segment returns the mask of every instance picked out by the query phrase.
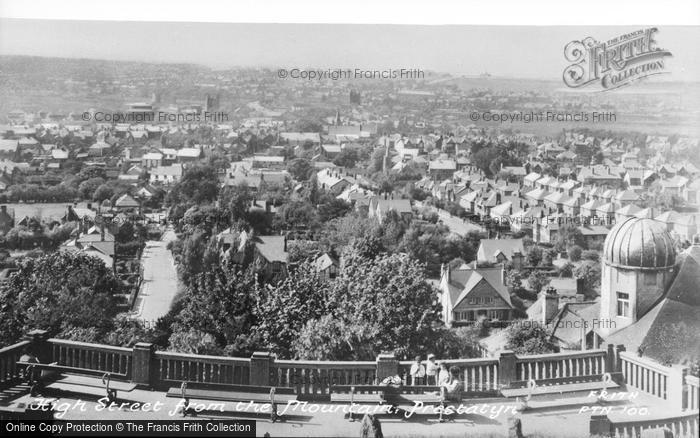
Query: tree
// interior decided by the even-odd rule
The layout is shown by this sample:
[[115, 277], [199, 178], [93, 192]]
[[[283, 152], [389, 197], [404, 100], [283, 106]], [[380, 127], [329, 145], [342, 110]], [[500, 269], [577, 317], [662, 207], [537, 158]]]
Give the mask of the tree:
[[344, 148], [333, 161], [334, 164], [340, 167], [349, 168], [353, 168], [359, 159], [358, 155], [355, 149]]
[[542, 260], [543, 256], [542, 250], [537, 246], [533, 244], [527, 252], [526, 257], [526, 261], [529, 266], [538, 266]]
[[597, 291], [600, 286], [601, 280], [601, 268], [600, 263], [588, 260], [586, 260], [577, 267], [574, 272], [574, 276], [579, 279], [583, 279], [584, 295], [588, 298], [593, 298], [598, 295]]
[[307, 181], [313, 173], [314, 169], [310, 161], [306, 159], [302, 158], [298, 158], [291, 160], [287, 166], [287, 170], [295, 180], [300, 181]]
[[333, 219], [338, 218], [344, 216], [352, 209], [351, 205], [343, 200], [332, 197], [323, 203], [318, 206], [318, 218], [320, 222], [324, 223]]
[[309, 320], [317, 320], [327, 313], [327, 286], [321, 278], [313, 265], [309, 262], [304, 262], [275, 287], [269, 290], [262, 288], [255, 310], [257, 322], [255, 330], [260, 334], [263, 345], [283, 357], [294, 357], [293, 343]]
[[592, 250], [585, 250], [587, 251], [583, 251], [581, 255], [581, 259], [596, 262], [600, 261], [600, 253], [596, 251]]
[[219, 205], [220, 205], [227, 209], [231, 222], [235, 222], [237, 220], [245, 220], [246, 218], [252, 202], [255, 197], [251, 190], [245, 182], [242, 182], [236, 185], [227, 187], [220, 193], [219, 200]]
[[94, 190], [93, 196], [93, 200], [97, 202], [103, 202], [104, 200], [111, 199], [114, 195], [114, 190], [111, 185], [106, 183], [101, 185]]
[[440, 305], [437, 299], [437, 292], [425, 279], [422, 265], [404, 254], [381, 254], [371, 260], [349, 252], [344, 259], [345, 266], [340, 276], [331, 284], [329, 310], [350, 329], [351, 337], [346, 341], [351, 347], [353, 359], [369, 360], [383, 351], [394, 351], [398, 356], [410, 357], [417, 353], [426, 351], [433, 345], [438, 333], [436, 328], [442, 325], [440, 321]]
[[98, 187], [100, 187], [105, 181], [103, 178], [97, 177], [88, 179], [80, 183], [78, 187], [78, 191], [82, 199], [93, 199], [93, 196]]
[[215, 200], [217, 196], [219, 187], [219, 183], [216, 169], [208, 165], [196, 165], [187, 169], [184, 173], [181, 180], [174, 185], [166, 198], [167, 204], [171, 206], [179, 203], [190, 204], [203, 204], [211, 202]]
[[531, 321], [525, 321], [522, 323], [517, 323], [513, 324], [506, 329], [506, 349], [513, 351], [517, 354], [542, 354], [554, 352], [556, 348], [551, 342], [551, 334], [548, 329], [544, 326]]
[[558, 273], [559, 277], [565, 278], [569, 278], [573, 276], [573, 272], [574, 266], [570, 263], [566, 263], [558, 269]]
[[58, 252], [36, 258], [26, 258], [18, 263], [19, 271], [6, 282], [0, 285], [0, 344], [6, 345], [17, 341], [21, 335], [32, 329], [43, 329], [48, 331], [51, 337], [76, 328], [96, 330], [97, 334], [106, 333], [110, 328], [120, 299], [115, 295], [121, 292], [120, 284], [101, 259], [78, 253]]
[[257, 341], [256, 333], [251, 329], [254, 321], [253, 317], [255, 282], [252, 270], [231, 263], [220, 266], [211, 266], [192, 280], [183, 299], [182, 308], [177, 318], [177, 328], [171, 337], [171, 347], [184, 351], [175, 341], [196, 339], [210, 351], [215, 345], [221, 351], [226, 350], [229, 354], [244, 355], [251, 354]]
[[527, 279], [531, 289], [536, 293], [539, 293], [542, 289], [542, 288], [548, 284], [550, 280], [544, 272], [537, 270], [533, 270]]
[[563, 251], [564, 249], [575, 245], [581, 247], [585, 246], [584, 237], [582, 233], [578, 227], [572, 224], [567, 223], [560, 226], [555, 245], [556, 251]]

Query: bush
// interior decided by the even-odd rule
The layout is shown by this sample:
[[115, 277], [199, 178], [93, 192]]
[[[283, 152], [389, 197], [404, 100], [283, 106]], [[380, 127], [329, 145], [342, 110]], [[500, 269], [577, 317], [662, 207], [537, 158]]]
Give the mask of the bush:
[[581, 255], [581, 259], [586, 260], [588, 260], [596, 262], [600, 261], [600, 253], [594, 250], [585, 250], [587, 251], [583, 251]]
[[583, 250], [580, 246], [576, 245], [573, 245], [567, 249], [567, 254], [569, 259], [573, 262], [579, 261], [581, 258]]

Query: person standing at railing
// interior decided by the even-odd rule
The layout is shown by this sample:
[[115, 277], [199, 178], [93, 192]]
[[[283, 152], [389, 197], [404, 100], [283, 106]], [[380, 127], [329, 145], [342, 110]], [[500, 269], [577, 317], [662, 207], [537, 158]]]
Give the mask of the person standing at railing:
[[428, 360], [426, 364], [426, 376], [428, 385], [437, 385], [437, 376], [439, 371], [439, 367], [436, 362], [434, 354], [428, 354]]
[[412, 385], [423, 385], [425, 380], [426, 372], [425, 366], [421, 362], [421, 356], [416, 356], [414, 361], [412, 365], [411, 364], [410, 374], [412, 378]]

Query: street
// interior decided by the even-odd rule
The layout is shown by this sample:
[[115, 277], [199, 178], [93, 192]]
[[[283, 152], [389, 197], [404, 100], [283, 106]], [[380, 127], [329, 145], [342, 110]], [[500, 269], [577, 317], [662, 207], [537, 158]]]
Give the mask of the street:
[[142, 321], [148, 327], [152, 327], [158, 319], [166, 314], [170, 308], [177, 291], [178, 282], [175, 264], [171, 252], [166, 248], [169, 242], [176, 239], [174, 231], [169, 227], [159, 241], [147, 241], [142, 258], [144, 269], [144, 277], [141, 289], [133, 307], [133, 317]]

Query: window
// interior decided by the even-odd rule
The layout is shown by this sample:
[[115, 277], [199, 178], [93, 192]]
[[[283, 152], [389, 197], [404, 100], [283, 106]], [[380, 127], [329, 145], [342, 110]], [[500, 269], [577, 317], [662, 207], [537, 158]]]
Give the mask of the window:
[[627, 317], [631, 317], [630, 311], [630, 307], [629, 294], [627, 293], [617, 292], [617, 316]]

